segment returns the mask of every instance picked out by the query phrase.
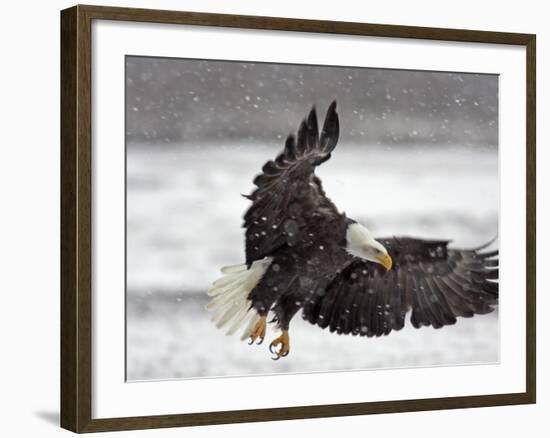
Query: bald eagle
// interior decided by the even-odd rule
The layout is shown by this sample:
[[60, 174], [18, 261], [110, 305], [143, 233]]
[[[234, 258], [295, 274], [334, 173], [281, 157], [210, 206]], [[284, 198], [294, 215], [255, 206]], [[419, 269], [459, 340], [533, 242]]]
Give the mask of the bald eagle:
[[273, 321], [282, 332], [269, 346], [274, 359], [288, 356], [290, 350], [289, 323], [300, 309], [306, 321], [335, 333], [369, 337], [385, 335], [403, 328], [408, 312], [413, 327], [431, 326], [437, 328], [456, 323], [457, 318], [489, 313], [498, 302], [498, 250], [486, 251], [488, 244], [472, 249], [449, 248], [449, 240], [430, 240], [408, 237], [374, 238], [367, 228], [339, 211], [325, 193], [314, 169], [330, 158], [339, 137], [339, 119], [335, 102], [331, 102], [320, 135], [314, 106], [295, 134], [288, 137], [283, 150], [275, 159], [268, 161], [253, 181], [256, 187], [250, 195], [245, 195], [252, 203], [244, 216], [246, 263], [222, 268], [222, 275], [208, 292], [212, 298], [207, 306], [213, 313], [213, 320], [218, 327], [228, 326], [227, 334], [234, 334], [242, 325], [246, 326], [241, 339], [249, 339], [251, 343], [261, 343], [265, 337], [268, 313], [273, 312]]

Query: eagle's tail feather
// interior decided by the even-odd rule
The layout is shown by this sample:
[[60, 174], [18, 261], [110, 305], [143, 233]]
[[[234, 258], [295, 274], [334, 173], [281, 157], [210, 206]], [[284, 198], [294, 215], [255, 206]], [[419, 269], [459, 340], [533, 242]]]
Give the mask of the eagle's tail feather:
[[221, 269], [223, 276], [214, 282], [208, 293], [212, 298], [207, 305], [207, 309], [213, 312], [212, 320], [218, 328], [228, 326], [227, 335], [233, 335], [243, 324], [247, 324], [247, 328], [243, 334], [242, 339], [246, 339], [258, 320], [259, 316], [256, 311], [251, 311], [251, 302], [249, 299], [249, 295], [259, 282], [267, 270], [273, 259], [269, 257], [253, 262], [248, 270], [245, 264], [225, 267]]
[[232, 265], [226, 266], [221, 268], [221, 272], [224, 274], [229, 274], [242, 272], [242, 271], [246, 270], [246, 265], [242, 264], [237, 264], [239, 265]]

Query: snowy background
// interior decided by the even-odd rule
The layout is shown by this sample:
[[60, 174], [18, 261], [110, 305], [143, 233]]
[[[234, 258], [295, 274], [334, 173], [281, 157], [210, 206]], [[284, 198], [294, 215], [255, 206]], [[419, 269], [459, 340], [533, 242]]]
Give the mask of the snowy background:
[[219, 266], [244, 262], [242, 216], [249, 203], [239, 194], [251, 192], [252, 180], [266, 160], [275, 157], [287, 134], [294, 131], [313, 103], [317, 106], [321, 120], [331, 100], [337, 98], [341, 127], [340, 142], [332, 158], [318, 170], [327, 193], [339, 208], [368, 226], [377, 235], [414, 235], [419, 237], [452, 239], [455, 246], [475, 246], [496, 236], [498, 228], [498, 80], [497, 76], [353, 68], [342, 68], [128, 57], [126, 63], [127, 217], [127, 380], [140, 380], [356, 369], [490, 363], [499, 360], [498, 312], [459, 321], [456, 325], [437, 330], [430, 328], [416, 330], [409, 326], [378, 339], [337, 336], [303, 322], [298, 314], [291, 324], [291, 355], [279, 361], [270, 360], [267, 343], [278, 334], [269, 326], [265, 344], [253, 347], [214, 328], [204, 307], [207, 301], [206, 290], [219, 274]]

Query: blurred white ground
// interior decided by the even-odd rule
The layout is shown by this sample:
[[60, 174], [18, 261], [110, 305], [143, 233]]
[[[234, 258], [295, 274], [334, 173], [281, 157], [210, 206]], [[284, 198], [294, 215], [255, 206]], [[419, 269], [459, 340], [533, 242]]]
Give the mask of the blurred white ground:
[[[258, 146], [254, 144], [143, 146], [129, 144], [127, 154], [127, 379], [134, 380], [326, 371], [331, 370], [493, 363], [499, 360], [498, 313], [460, 320], [456, 325], [437, 330], [431, 328], [415, 329], [409, 326], [386, 337], [374, 339], [339, 336], [304, 323], [298, 314], [291, 324], [291, 354], [283, 360], [272, 361], [266, 346], [276, 334], [270, 326], [265, 344], [251, 347], [236, 336], [227, 337], [213, 326], [204, 307], [207, 301], [206, 290], [217, 277], [220, 266], [244, 262], [242, 216], [249, 203], [240, 193], [249, 193], [252, 188], [252, 179], [267, 159], [273, 158], [280, 148], [279, 144]], [[421, 147], [386, 147], [367, 145], [352, 145], [341, 142], [330, 160], [318, 170], [327, 193], [340, 209], [367, 226], [377, 235], [412, 235], [420, 237], [452, 239], [454, 246], [476, 246], [494, 237], [498, 229], [498, 158], [495, 148]]]

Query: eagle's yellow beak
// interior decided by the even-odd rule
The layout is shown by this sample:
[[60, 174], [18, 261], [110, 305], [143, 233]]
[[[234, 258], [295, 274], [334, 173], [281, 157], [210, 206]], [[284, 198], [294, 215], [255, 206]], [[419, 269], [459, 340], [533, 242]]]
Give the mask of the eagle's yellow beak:
[[378, 257], [377, 258], [378, 262], [385, 267], [387, 271], [391, 269], [392, 265], [393, 264], [392, 259], [388, 254], [385, 254]]

